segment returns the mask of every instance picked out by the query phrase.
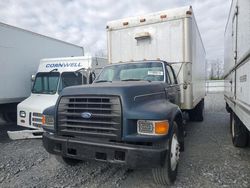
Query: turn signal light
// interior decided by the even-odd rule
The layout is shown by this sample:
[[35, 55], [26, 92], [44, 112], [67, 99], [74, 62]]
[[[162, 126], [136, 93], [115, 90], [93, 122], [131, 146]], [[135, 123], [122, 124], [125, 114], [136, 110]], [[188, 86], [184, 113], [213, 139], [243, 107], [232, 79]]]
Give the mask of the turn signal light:
[[158, 121], [160, 122], [155, 122], [155, 134], [167, 134], [169, 130], [169, 125], [168, 121]]
[[46, 119], [44, 115], [42, 117], [42, 124], [45, 125], [46, 121]]

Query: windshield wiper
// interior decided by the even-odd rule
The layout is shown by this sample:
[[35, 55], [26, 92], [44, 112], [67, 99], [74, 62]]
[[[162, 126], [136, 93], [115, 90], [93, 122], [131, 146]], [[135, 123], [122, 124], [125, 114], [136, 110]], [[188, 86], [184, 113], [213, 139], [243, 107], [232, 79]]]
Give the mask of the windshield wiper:
[[113, 81], [105, 80], [98, 80], [93, 83], [96, 83], [107, 82], [111, 82]]
[[54, 69], [49, 72], [55, 72], [53, 71], [57, 72], [58, 70], [59, 69]]
[[142, 81], [142, 79], [137, 79], [131, 78], [129, 79], [124, 79], [120, 81]]
[[81, 68], [77, 70], [76, 69], [75, 73], [87, 70], [85, 68]]
[[149, 80], [139, 79], [135, 79], [132, 78], [128, 79], [124, 79], [120, 81], [145, 81], [152, 82]]

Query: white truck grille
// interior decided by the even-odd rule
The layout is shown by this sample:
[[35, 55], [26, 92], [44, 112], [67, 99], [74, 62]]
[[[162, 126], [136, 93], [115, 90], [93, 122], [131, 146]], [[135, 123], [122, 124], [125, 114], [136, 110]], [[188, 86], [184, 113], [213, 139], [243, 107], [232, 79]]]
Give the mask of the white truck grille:
[[32, 125], [39, 128], [42, 128], [42, 115], [43, 114], [34, 112], [32, 115]]

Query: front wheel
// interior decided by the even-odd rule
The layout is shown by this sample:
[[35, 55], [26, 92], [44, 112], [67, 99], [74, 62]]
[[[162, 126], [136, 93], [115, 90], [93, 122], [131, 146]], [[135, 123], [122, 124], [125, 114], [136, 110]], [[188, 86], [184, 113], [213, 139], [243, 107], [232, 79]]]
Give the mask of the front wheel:
[[166, 155], [163, 167], [152, 169], [152, 172], [155, 183], [159, 184], [168, 185], [169, 185], [175, 181], [177, 176], [177, 172], [180, 154], [180, 146], [178, 136], [178, 130], [177, 125], [174, 121], [174, 126], [173, 128], [174, 130], [172, 135], [169, 141], [169, 148], [166, 154]]
[[244, 125], [235, 114], [231, 112], [230, 115], [230, 119], [231, 135], [232, 141], [234, 146], [239, 147], [245, 147], [247, 145], [248, 137], [248, 131]]
[[15, 122], [16, 124], [17, 120], [17, 113], [15, 112], [7, 112], [3, 113], [3, 119], [7, 122], [11, 123]]

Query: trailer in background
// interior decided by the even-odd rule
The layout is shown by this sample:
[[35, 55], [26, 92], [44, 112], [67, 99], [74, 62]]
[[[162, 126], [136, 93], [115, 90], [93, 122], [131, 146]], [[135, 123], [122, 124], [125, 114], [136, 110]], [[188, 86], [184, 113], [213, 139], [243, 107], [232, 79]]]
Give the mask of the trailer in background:
[[16, 117], [16, 110], [17, 104], [29, 96], [31, 90], [32, 84], [31, 79], [32, 75], [36, 73], [40, 60], [40, 59], [47, 58], [65, 57], [72, 56], [81, 56], [85, 54], [82, 47], [52, 38], [22, 29], [15, 27], [2, 23], [0, 23], [0, 92], [0, 113], [6, 120], [10, 120], [15, 121]]
[[230, 121], [232, 140], [234, 145], [238, 147], [243, 147], [247, 145], [248, 141], [250, 126], [250, 59], [250, 0], [233, 0], [231, 6], [227, 24], [226, 27], [224, 36], [225, 44], [224, 67], [225, 77], [225, 90], [224, 94], [226, 103], [226, 107], [231, 116]]

